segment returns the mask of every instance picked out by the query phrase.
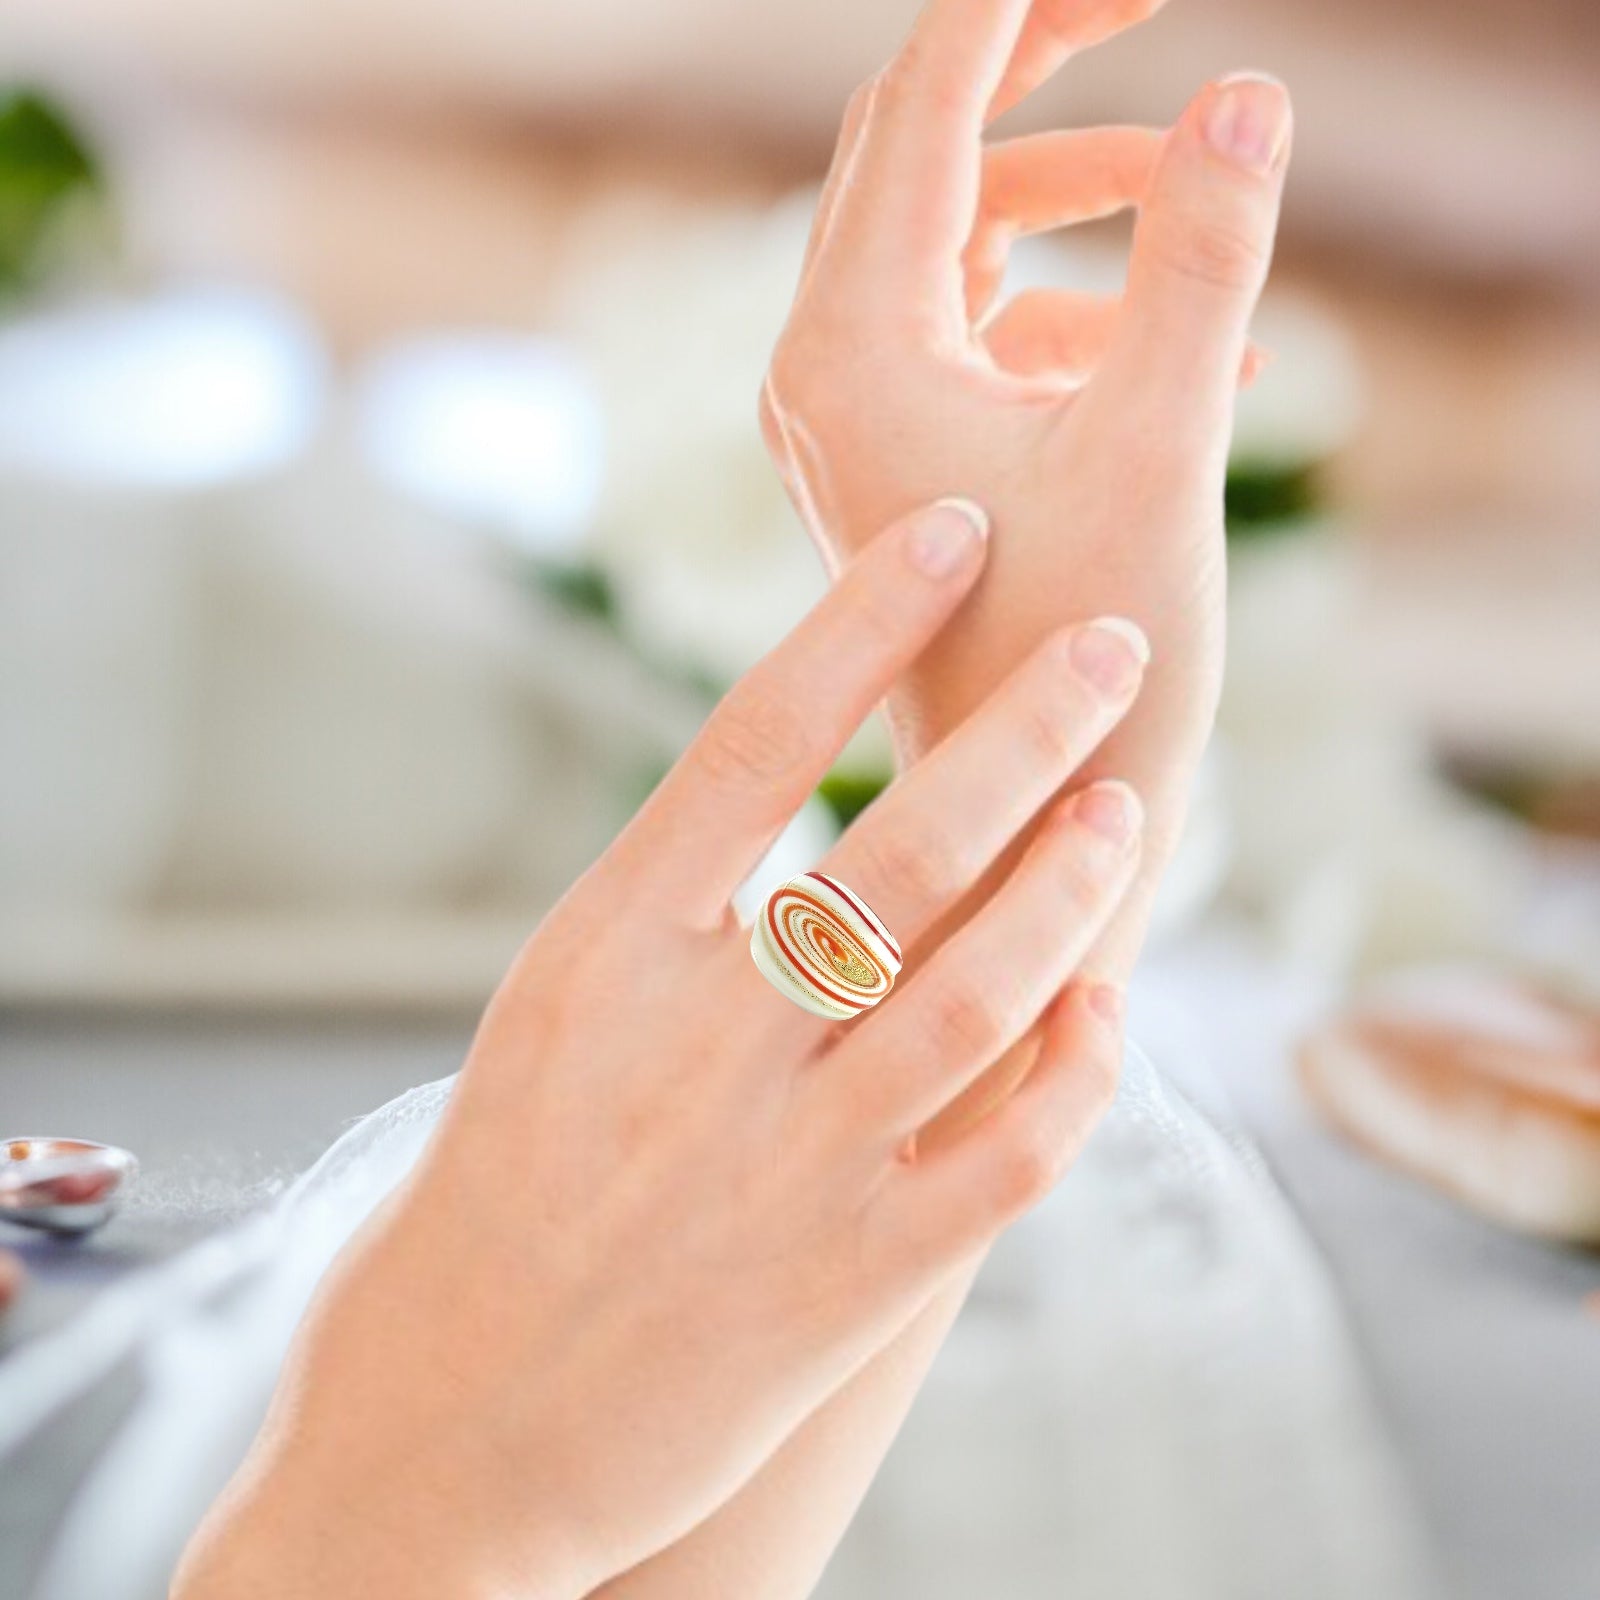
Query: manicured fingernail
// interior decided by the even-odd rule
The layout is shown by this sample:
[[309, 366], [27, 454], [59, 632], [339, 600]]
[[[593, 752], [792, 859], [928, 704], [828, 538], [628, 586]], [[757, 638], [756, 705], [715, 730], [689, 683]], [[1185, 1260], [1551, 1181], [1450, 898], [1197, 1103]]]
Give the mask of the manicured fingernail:
[[1124, 997], [1122, 989], [1116, 984], [1100, 982], [1091, 985], [1087, 995], [1087, 1003], [1096, 1016], [1111, 1027], [1120, 1024], [1124, 1008]]
[[988, 518], [979, 506], [965, 499], [949, 498], [935, 503], [916, 517], [910, 542], [910, 558], [921, 572], [935, 578], [949, 576], [964, 565], [973, 550], [983, 544], [988, 535]]
[[1108, 698], [1120, 699], [1133, 690], [1150, 658], [1149, 644], [1142, 630], [1133, 622], [1117, 617], [1105, 617], [1091, 622], [1077, 632], [1071, 640], [1071, 655], [1074, 668], [1091, 686]]
[[1126, 843], [1134, 836], [1142, 822], [1142, 806], [1137, 795], [1127, 784], [1113, 780], [1098, 783], [1080, 793], [1074, 802], [1074, 814], [1079, 822], [1114, 843]]
[[1264, 176], [1276, 169], [1286, 150], [1291, 126], [1290, 104], [1284, 84], [1265, 74], [1239, 73], [1218, 81], [1204, 121], [1204, 137], [1217, 154], [1253, 173]]

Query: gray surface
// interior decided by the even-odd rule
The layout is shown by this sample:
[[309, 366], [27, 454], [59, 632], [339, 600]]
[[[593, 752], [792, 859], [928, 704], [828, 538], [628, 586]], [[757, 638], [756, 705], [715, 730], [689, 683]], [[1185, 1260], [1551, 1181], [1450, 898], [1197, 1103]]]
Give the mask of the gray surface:
[[[1201, 1002], [1219, 1073], [1328, 1261], [1435, 1532], [1454, 1600], [1575, 1600], [1600, 1593], [1600, 1321], [1581, 1302], [1600, 1287], [1600, 1259], [1506, 1236], [1341, 1146], [1308, 1119], [1282, 1073], [1282, 1030], [1228, 974], [1188, 961], [1180, 984], [1158, 977], [1170, 1026], [1192, 1045], [1198, 1026], [1183, 1004]], [[471, 1022], [126, 1019], [38, 1016], [0, 1018], [0, 1133], [67, 1133], [124, 1144], [141, 1154], [147, 1172], [136, 1203], [99, 1238], [79, 1247], [26, 1242], [36, 1279], [3, 1336], [14, 1342], [58, 1321], [130, 1262], [157, 1256], [274, 1192], [355, 1117], [408, 1086], [455, 1070], [470, 1038]], [[115, 1386], [29, 1458], [26, 1477], [8, 1480], [0, 1497], [1, 1597], [22, 1537], [36, 1547], [83, 1462], [85, 1446], [117, 1411]]]
[[1584, 1297], [1600, 1289], [1600, 1259], [1512, 1236], [1466, 1214], [1424, 1187], [1374, 1165], [1315, 1128], [1279, 1129], [1264, 1138], [1268, 1159], [1334, 1269], [1377, 1388], [1411, 1469], [1449, 1587], [1455, 1600], [1584, 1600], [1600, 1594], [1600, 1317], [1584, 1309]]
[[220, 1019], [36, 1015], [0, 1017], [0, 1135], [63, 1133], [125, 1146], [139, 1156], [143, 1170], [127, 1207], [105, 1231], [81, 1243], [57, 1242], [0, 1225], [5, 1244], [25, 1255], [34, 1274], [30, 1290], [0, 1332], [0, 1349], [53, 1324], [95, 1287], [133, 1263], [160, 1256], [272, 1197], [356, 1118], [410, 1086], [457, 1069], [471, 1038], [472, 1021]]
[[1368, 1158], [1317, 1123], [1295, 1086], [1289, 1064], [1292, 1041], [1322, 1006], [1316, 990], [1264, 969], [1226, 939], [1186, 949], [1148, 974], [1134, 1029], [1158, 1060], [1202, 1052], [1327, 1262], [1432, 1532], [1450, 1600], [1589, 1600], [1600, 1595], [1600, 1305], [1600, 1255], [1510, 1234], [1466, 1211], [1433, 1190]]
[[[136, 1264], [155, 1261], [271, 1198], [356, 1118], [411, 1085], [443, 1076], [459, 1067], [471, 1035], [472, 1021], [125, 1018], [54, 1015], [0, 1016], [0, 1135], [62, 1133], [124, 1145], [139, 1156], [144, 1170], [126, 1208], [101, 1233], [81, 1242], [55, 1241], [0, 1224], [0, 1242], [25, 1256], [31, 1276], [22, 1300], [0, 1324], [0, 1353], [65, 1322], [102, 1285]], [[71, 1492], [136, 1391], [130, 1375], [117, 1373], [26, 1446], [21, 1461], [0, 1464], [0, 1600], [23, 1600]]]

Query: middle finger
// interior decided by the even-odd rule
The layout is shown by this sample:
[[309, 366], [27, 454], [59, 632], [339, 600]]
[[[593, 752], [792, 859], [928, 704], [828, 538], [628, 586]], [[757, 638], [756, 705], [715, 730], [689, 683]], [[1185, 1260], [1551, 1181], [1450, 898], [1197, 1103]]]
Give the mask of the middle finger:
[[858, 890], [904, 944], [913, 945], [977, 882], [1001, 853], [1084, 762], [1130, 708], [1150, 655], [1143, 632], [1123, 618], [1104, 618], [1054, 633], [1026, 659], [988, 700], [873, 804], [827, 855], [819, 870]]
[[[963, 898], [1124, 715], [1136, 693], [1149, 653], [1142, 631], [1122, 618], [1106, 618], [1061, 631], [1047, 639], [982, 706], [879, 798], [815, 869], [850, 898], [863, 902], [893, 938], [908, 946], [924, 935]], [[820, 1017], [807, 1025], [784, 1006], [780, 1018], [787, 1037], [809, 1048], [829, 1024]]]

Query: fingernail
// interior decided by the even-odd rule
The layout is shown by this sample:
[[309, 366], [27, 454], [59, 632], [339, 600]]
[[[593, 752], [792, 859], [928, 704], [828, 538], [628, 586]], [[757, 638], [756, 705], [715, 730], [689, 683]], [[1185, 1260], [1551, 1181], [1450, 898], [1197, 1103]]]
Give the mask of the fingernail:
[[983, 510], [971, 501], [958, 498], [947, 498], [933, 504], [916, 518], [910, 542], [910, 553], [913, 564], [928, 577], [947, 577], [960, 568], [973, 550], [986, 542], [989, 521]]
[[1286, 151], [1291, 125], [1290, 103], [1284, 84], [1265, 74], [1239, 73], [1218, 81], [1204, 124], [1205, 139], [1216, 153], [1257, 175], [1267, 175], [1276, 168]]
[[1079, 822], [1114, 843], [1126, 843], [1132, 838], [1142, 822], [1142, 806], [1135, 792], [1126, 784], [1119, 781], [1106, 781], [1095, 784], [1078, 795], [1074, 804], [1074, 813]]
[[1149, 644], [1143, 631], [1131, 621], [1117, 617], [1103, 617], [1090, 622], [1073, 636], [1070, 649], [1074, 668], [1091, 686], [1108, 698], [1119, 699], [1133, 690], [1150, 658]]
[[1091, 985], [1087, 995], [1088, 1007], [1105, 1023], [1114, 1027], [1120, 1023], [1124, 1008], [1124, 996], [1121, 987], [1112, 983], [1100, 982]]

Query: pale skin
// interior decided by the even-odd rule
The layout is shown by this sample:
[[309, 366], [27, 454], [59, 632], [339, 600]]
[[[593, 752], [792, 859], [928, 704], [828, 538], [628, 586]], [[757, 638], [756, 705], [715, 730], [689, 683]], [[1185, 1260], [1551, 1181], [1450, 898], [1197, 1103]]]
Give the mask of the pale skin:
[[[373, 1589], [389, 1594], [799, 1596], [809, 1592], [887, 1446], [990, 1240], [1063, 1172], [1110, 1098], [1120, 1051], [1120, 994], [1212, 715], [1221, 664], [1221, 491], [1233, 387], [1250, 360], [1245, 327], [1266, 270], [1287, 150], [1288, 104], [1276, 84], [1247, 79], [1205, 89], [1171, 132], [1042, 137], [984, 159], [984, 123], [1076, 50], [1152, 10], [1150, 2], [932, 0], [905, 50], [852, 104], [799, 293], [763, 398], [767, 440], [839, 582], [815, 615], [731, 695], [634, 824], [537, 932], [491, 1006], [449, 1113], [420, 1171], [333, 1274], [301, 1337], [262, 1440], [192, 1548], [175, 1592], [184, 1599]], [[762, 982], [726, 909], [728, 896], [867, 710], [888, 692], [904, 774], [823, 865], [870, 900], [913, 957], [881, 1010], [845, 1028], [800, 1013]], [[1035, 298], [984, 322], [1004, 234], [1134, 202], [1143, 207], [1125, 304]], [[928, 506], [955, 493], [988, 512], [987, 541], [957, 509]]]
[[[817, 218], [805, 273], [761, 400], [768, 446], [826, 560], [840, 560], [880, 518], [956, 484], [981, 497], [994, 518], [994, 551], [982, 585], [889, 701], [901, 759], [911, 760], [958, 721], [1063, 615], [1103, 612], [1137, 619], [1154, 651], [1140, 701], [1084, 770], [1128, 776], [1147, 805], [1140, 873], [1089, 961], [1104, 981], [1124, 982], [1142, 942], [1152, 895], [1181, 828], [1192, 771], [1211, 728], [1225, 644], [1222, 494], [1234, 387], [1262, 362], [1246, 331], [1269, 266], [1291, 136], [1289, 98], [1276, 82], [1246, 77], [1204, 87], [1171, 130], [1111, 129], [1042, 134], [985, 146], [983, 128], [1078, 53], [1157, 11], [1164, 0], [934, 0], [898, 58], [852, 98]], [[810, 1593], [866, 1490], [963, 1301], [971, 1274], [936, 1293], [904, 1332], [807, 1423], [733, 1501], [691, 1536], [613, 1585], [607, 1600], [659, 1600], [690, 1594], [797, 1600]], [[1021, 296], [995, 316], [990, 305], [1008, 242], [1019, 234], [1098, 216], [1133, 203], [1140, 211], [1126, 297], [1108, 302], [1059, 293]], [[964, 1128], [1029, 1074], [1036, 1040], [1029, 1039], [947, 1116], [945, 1127]]]
[[[861, 721], [974, 586], [987, 550], [980, 516], [947, 504], [905, 518], [864, 548], [801, 628], [731, 692], [635, 821], [536, 932], [491, 1004], [440, 1132], [411, 1182], [332, 1276], [307, 1323], [257, 1451], [197, 1546], [180, 1594], [583, 1595], [686, 1536], [729, 1498], [1015, 1216], [1046, 1192], [1109, 1100], [1120, 1053], [1118, 991], [1073, 977], [1136, 874], [1143, 809], [1128, 786], [1109, 780], [1059, 793], [1135, 698], [1146, 652], [1138, 632], [1119, 620], [1058, 628], [841, 839], [821, 868], [863, 895], [918, 956], [886, 1003], [846, 1028], [798, 1010], [757, 973], [728, 900]], [[916, 1133], [1043, 1018], [1041, 1063], [1004, 1110], [929, 1155], [916, 1150]], [[1036, 818], [1030, 845], [974, 916], [941, 943], [928, 936]], [[886, 876], [892, 840], [939, 846], [939, 876]]]

